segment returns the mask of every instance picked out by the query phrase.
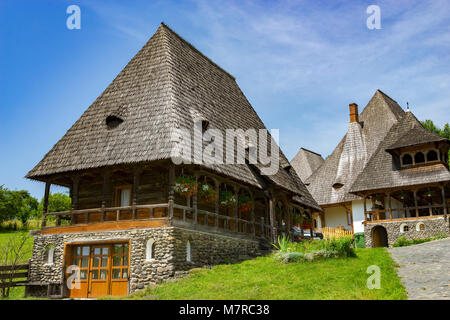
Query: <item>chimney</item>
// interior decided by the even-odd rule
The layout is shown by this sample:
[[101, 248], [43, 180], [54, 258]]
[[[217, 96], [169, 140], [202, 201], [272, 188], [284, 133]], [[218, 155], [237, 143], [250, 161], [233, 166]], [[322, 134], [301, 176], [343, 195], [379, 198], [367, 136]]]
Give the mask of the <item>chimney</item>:
[[350, 118], [350, 122], [359, 122], [358, 105], [355, 103], [351, 103], [350, 105], [349, 103]]

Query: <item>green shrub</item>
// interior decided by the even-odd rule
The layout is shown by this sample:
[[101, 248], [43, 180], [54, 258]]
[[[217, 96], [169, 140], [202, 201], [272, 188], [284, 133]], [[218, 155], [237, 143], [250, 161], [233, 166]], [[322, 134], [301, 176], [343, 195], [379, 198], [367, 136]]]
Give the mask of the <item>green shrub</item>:
[[354, 234], [354, 240], [355, 238], [354, 244], [355, 248], [365, 248], [365, 239], [364, 234], [363, 232], [359, 232]]
[[393, 247], [400, 247], [409, 246], [411, 245], [423, 243], [435, 240], [442, 239], [447, 237], [447, 235], [442, 233], [440, 233], [436, 236], [431, 238], [415, 239], [410, 240], [406, 240], [405, 236], [400, 237], [398, 238], [396, 243], [393, 244]]
[[289, 237], [284, 235], [282, 237], [278, 236], [278, 240], [276, 244], [272, 244], [275, 248], [281, 252], [288, 252], [290, 245]]

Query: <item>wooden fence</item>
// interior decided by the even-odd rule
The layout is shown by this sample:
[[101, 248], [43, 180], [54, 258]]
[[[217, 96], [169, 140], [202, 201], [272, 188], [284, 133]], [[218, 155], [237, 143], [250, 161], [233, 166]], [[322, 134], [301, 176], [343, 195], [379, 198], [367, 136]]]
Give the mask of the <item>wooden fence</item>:
[[326, 227], [322, 227], [322, 230], [319, 232], [322, 232], [323, 236], [328, 239], [335, 238], [348, 237], [352, 237], [353, 233], [351, 230], [346, 230], [342, 228], [336, 228]]
[[[28, 279], [28, 268], [29, 268], [28, 264], [19, 265], [13, 266], [9, 265], [5, 266], [0, 266], [0, 288], [14, 287], [19, 286], [23, 286], [27, 285]], [[23, 280], [16, 280], [21, 279]]]

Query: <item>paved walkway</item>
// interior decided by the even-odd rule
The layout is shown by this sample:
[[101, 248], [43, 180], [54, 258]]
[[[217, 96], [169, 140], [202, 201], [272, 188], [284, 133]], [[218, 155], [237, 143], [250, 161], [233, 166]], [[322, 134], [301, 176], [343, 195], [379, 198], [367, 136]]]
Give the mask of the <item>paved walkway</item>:
[[412, 246], [393, 248], [389, 249], [390, 254], [400, 267], [398, 269], [398, 273], [404, 286], [407, 290], [409, 299], [415, 300], [418, 299], [427, 299], [450, 300], [450, 238], [438, 240]]

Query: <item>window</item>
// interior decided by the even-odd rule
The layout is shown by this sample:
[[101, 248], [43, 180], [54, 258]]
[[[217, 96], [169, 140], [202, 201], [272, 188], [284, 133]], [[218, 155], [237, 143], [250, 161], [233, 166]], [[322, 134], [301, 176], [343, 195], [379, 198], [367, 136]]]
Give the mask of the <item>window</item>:
[[146, 250], [146, 261], [153, 261], [154, 259], [154, 253], [155, 243], [154, 239], [150, 239], [147, 241]]
[[352, 213], [349, 211], [347, 211], [347, 224], [351, 226], [352, 224]]
[[436, 151], [432, 150], [427, 153], [427, 161], [437, 161], [438, 159], [438, 155]]
[[413, 160], [411, 155], [407, 154], [405, 154], [404, 156], [403, 154], [402, 161], [402, 165], [411, 165], [413, 164]]
[[191, 245], [189, 240], [188, 239], [186, 246], [186, 261], [188, 262], [192, 262], [191, 255]]
[[425, 226], [423, 222], [419, 222], [416, 226], [416, 231], [423, 231], [425, 230]]
[[122, 207], [131, 205], [131, 198], [132, 194], [131, 189], [132, 191], [131, 186], [126, 186], [122, 187], [117, 187], [116, 190], [116, 205]]
[[123, 121], [124, 120], [116, 116], [112, 115], [111, 115], [107, 117], [105, 122], [108, 128], [109, 129], [113, 129], [119, 126]]
[[408, 232], [409, 230], [409, 229], [408, 225], [404, 224], [403, 223], [400, 227], [400, 231], [401, 233]]
[[50, 244], [45, 248], [44, 257], [45, 264], [50, 265], [52, 265], [54, 262], [54, 256], [55, 246], [52, 244]]
[[425, 157], [423, 153], [421, 152], [419, 152], [415, 154], [414, 159], [416, 164], [419, 163], [424, 163], [425, 161]]

